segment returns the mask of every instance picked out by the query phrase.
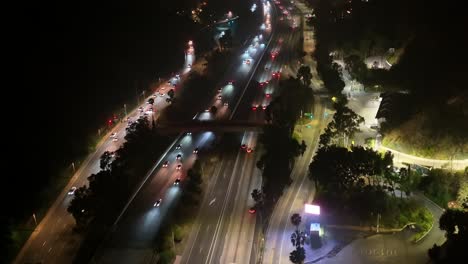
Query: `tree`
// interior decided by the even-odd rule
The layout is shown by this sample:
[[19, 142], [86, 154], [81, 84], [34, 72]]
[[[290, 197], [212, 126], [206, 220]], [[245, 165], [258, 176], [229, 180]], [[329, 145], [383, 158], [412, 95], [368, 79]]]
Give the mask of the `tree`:
[[302, 156], [305, 152], [307, 148], [307, 146], [304, 140], [302, 140], [301, 143], [300, 148], [301, 154]]
[[342, 145], [345, 146], [347, 145], [348, 138], [354, 135], [354, 133], [358, 132], [360, 124], [364, 122], [364, 118], [358, 115], [353, 111], [349, 108], [341, 104], [337, 104], [335, 113], [332, 120], [327, 127], [326, 132], [327, 136], [321, 139], [321, 143], [330, 143], [331, 139], [337, 140], [342, 139]]
[[311, 70], [309, 66], [302, 65], [298, 70], [297, 77], [300, 81], [301, 80], [303, 85], [308, 86], [311, 84], [312, 75]]
[[95, 214], [93, 206], [93, 200], [91, 196], [91, 191], [85, 186], [79, 188], [75, 191], [74, 196], [67, 209], [68, 212], [72, 214], [76, 222], [76, 225], [78, 229], [86, 228], [88, 224], [92, 218]]
[[303, 247], [298, 247], [290, 253], [290, 257], [289, 257], [291, 262], [295, 264], [301, 264], [304, 262], [306, 255], [305, 256], [305, 251]]
[[446, 231], [447, 240], [442, 247], [434, 244], [432, 248], [428, 250], [428, 254], [432, 261], [436, 263], [458, 263], [459, 260], [466, 259], [468, 256], [466, 249], [465, 249], [468, 242], [468, 211], [448, 209], [442, 215], [439, 220], [439, 225], [441, 229]]
[[213, 106], [210, 107], [210, 113], [212, 113], [213, 115], [217, 115], [216, 114], [218, 110], [218, 108], [217, 107], [213, 105]]
[[351, 78], [357, 80], [358, 82], [365, 83], [367, 80], [367, 74], [368, 70], [363, 60], [360, 56], [356, 55], [350, 55], [344, 59], [345, 65], [346, 63], [346, 68], [350, 74]]
[[220, 44], [223, 49], [230, 48], [232, 48], [233, 40], [231, 32], [231, 30], [227, 29], [229, 30], [224, 31], [224, 35], [220, 38], [219, 39]]
[[262, 192], [258, 189], [254, 189], [251, 194], [251, 195], [253, 199], [256, 203], [256, 204], [260, 204], [263, 203], [263, 196], [264, 196]]
[[101, 170], [110, 170], [111, 166], [111, 164], [113, 157], [114, 153], [113, 152], [105, 151], [102, 155], [100, 161], [100, 166]]
[[174, 99], [175, 93], [174, 89], [170, 89], [167, 93], [167, 94], [171, 100]]
[[297, 213], [296, 213], [291, 216], [291, 223], [296, 227], [296, 231], [297, 230], [302, 220], [301, 217], [301, 215]]

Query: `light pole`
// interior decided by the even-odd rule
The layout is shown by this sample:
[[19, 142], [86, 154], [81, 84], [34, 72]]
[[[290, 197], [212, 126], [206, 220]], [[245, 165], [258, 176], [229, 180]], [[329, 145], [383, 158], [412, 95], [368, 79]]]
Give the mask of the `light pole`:
[[124, 104], [124, 106], [125, 118], [127, 115], [127, 111], [126, 104]]
[[75, 164], [73, 161], [71, 164], [73, 169], [73, 173], [77, 172], [76, 171], [75, 168]]
[[37, 226], [37, 221], [35, 213], [33, 213], [32, 216], [34, 220], [35, 224], [36, 228]]

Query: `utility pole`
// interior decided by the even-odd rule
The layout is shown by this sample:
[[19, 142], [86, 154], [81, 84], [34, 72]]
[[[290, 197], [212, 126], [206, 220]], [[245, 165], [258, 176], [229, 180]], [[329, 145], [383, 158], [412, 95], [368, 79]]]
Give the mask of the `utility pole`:
[[32, 216], [34, 220], [35, 224], [36, 228], [37, 226], [37, 221], [35, 213], [33, 213]]
[[380, 213], [378, 213], [377, 216], [377, 223], [376, 232], [379, 233], [379, 225]]

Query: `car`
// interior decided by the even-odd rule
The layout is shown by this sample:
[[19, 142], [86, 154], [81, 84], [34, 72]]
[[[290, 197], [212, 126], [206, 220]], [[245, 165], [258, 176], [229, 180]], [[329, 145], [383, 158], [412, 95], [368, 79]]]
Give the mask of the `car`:
[[190, 64], [188, 64], [187, 67], [190, 68], [193, 66]]
[[181, 154], [177, 154], [176, 159], [176, 160], [180, 160], [182, 156]]
[[234, 81], [232, 80], [228, 82], [228, 85], [233, 85]]
[[176, 170], [181, 170], [182, 166], [181, 164], [178, 164], [176, 168]]
[[220, 88], [218, 89], [218, 93], [222, 93], [222, 90], [224, 89]]
[[247, 59], [243, 61], [243, 64], [250, 65], [251, 61], [250, 59]]
[[176, 146], [176, 150], [181, 149], [181, 144], [179, 144]]
[[154, 94], [150, 97], [155, 98], [157, 97], [157, 94]]
[[180, 79], [180, 75], [178, 74], [176, 74], [175, 77], [176, 79]]
[[159, 199], [155, 202], [153, 206], [155, 207], [159, 207], [161, 205], [162, 201], [161, 197], [160, 199]]
[[174, 181], [173, 185], [179, 185], [181, 181], [181, 180], [182, 179], [178, 178]]
[[166, 87], [164, 86], [163, 86], [159, 89], [163, 91], [164, 91]]
[[144, 111], [143, 107], [139, 107], [138, 109], [141, 113], [142, 112]]
[[110, 137], [113, 138], [117, 136], [117, 133], [115, 132], [113, 132]]
[[248, 147], [246, 151], [248, 153], [254, 152], [252, 151], [254, 150], [250, 147]]
[[187, 132], [187, 135], [192, 135], [192, 132]]
[[198, 147], [194, 149], [193, 152], [195, 154], [197, 154], [199, 150]]
[[255, 207], [252, 207], [247, 211], [251, 214], [255, 214], [256, 212], [256, 211]]
[[247, 145], [246, 147], [246, 144], [242, 144], [241, 147], [241, 149], [246, 149]]
[[222, 96], [220, 95], [218, 95], [217, 100], [221, 100], [222, 98]]
[[252, 110], [255, 111], [257, 110], [257, 106], [252, 106]]
[[230, 104], [228, 102], [223, 102], [225, 103], [222, 105], [227, 106]]
[[149, 98], [151, 99], [148, 99], [147, 103], [149, 104], [153, 104], [154, 103], [154, 99], [153, 98]]
[[73, 188], [72, 186], [68, 192], [68, 195], [74, 195], [74, 194], [77, 189], [77, 187], [73, 186]]
[[267, 93], [265, 94], [266, 98], [270, 98], [271, 96], [271, 94], [269, 93]]
[[165, 94], [161, 92], [159, 92], [159, 96], [161, 97], [165, 96]]
[[153, 112], [153, 108], [151, 107], [146, 111], [151, 112]]
[[169, 162], [167, 161], [165, 161], [162, 166], [163, 168], [167, 168], [169, 164]]
[[210, 109], [208, 108], [209, 109], [205, 109], [205, 112], [210, 112]]
[[118, 138], [114, 137], [115, 138], [112, 138], [113, 143], [114, 142], [118, 141]]

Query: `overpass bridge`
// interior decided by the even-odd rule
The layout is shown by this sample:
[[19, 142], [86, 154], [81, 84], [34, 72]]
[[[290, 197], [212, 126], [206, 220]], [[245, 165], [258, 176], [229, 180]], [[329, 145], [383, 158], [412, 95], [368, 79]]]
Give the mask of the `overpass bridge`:
[[235, 132], [254, 131], [259, 132], [263, 131], [263, 126], [267, 124], [263, 122], [245, 121], [236, 121], [214, 120], [189, 120], [191, 121], [175, 122], [170, 122], [156, 123], [157, 130], [163, 133], [190, 132], [201, 132], [205, 131], [218, 132]]
[[235, 16], [235, 17], [228, 18], [218, 21], [217, 20], [214, 24], [217, 29], [221, 31], [225, 31], [231, 28], [232, 23], [239, 18], [239, 16]]

